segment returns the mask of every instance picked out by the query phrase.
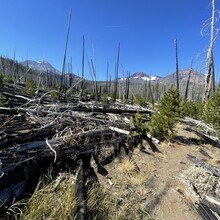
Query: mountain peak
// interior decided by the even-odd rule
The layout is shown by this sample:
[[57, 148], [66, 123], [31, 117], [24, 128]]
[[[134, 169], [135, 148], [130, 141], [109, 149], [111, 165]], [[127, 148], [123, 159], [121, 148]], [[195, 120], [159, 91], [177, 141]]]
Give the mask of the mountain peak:
[[42, 61], [35, 61], [31, 60], [28, 60], [21, 62], [22, 65], [27, 66], [32, 69], [35, 70], [42, 72], [47, 72], [60, 73], [60, 71], [53, 67], [49, 62], [44, 60]]
[[149, 77], [149, 75], [148, 75], [143, 72], [136, 72], [130, 76], [133, 78], [136, 77]]
[[[136, 72], [130, 76], [130, 81], [138, 83], [142, 83], [146, 81], [155, 81], [159, 79], [159, 77], [157, 76], [151, 76], [143, 72]], [[120, 81], [126, 80], [128, 78], [121, 78]]]
[[[180, 81], [185, 82], [188, 80], [189, 74], [189, 72], [191, 76], [190, 78], [190, 82], [199, 82], [204, 83], [205, 77], [205, 75], [193, 69], [188, 68], [186, 69], [180, 70], [178, 71], [179, 75], [179, 79]], [[176, 72], [174, 72], [170, 74], [162, 78], [161, 78], [160, 82], [167, 83], [175, 83], [176, 79]]]

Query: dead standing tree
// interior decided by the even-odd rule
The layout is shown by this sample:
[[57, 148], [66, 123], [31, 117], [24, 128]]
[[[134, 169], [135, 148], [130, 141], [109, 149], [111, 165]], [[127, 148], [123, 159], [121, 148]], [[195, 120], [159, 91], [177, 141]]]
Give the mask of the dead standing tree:
[[193, 59], [191, 62], [191, 67], [190, 68], [188, 77], [186, 86], [185, 95], [185, 100], [189, 99], [188, 98], [188, 94], [189, 90], [188, 92], [189, 88], [189, 85], [191, 77], [191, 75], [193, 68], [192, 70]]
[[130, 82], [130, 72], [127, 72], [126, 82], [125, 93], [125, 99], [128, 100], [129, 96]]
[[109, 62], [107, 62], [107, 66], [106, 79], [106, 86], [105, 91], [106, 89], [106, 93], [108, 96], [108, 80], [109, 66]]
[[175, 45], [175, 49], [176, 59], [176, 77], [177, 91], [179, 95], [179, 76], [178, 61], [178, 50], [177, 39], [174, 40]]
[[117, 98], [117, 94], [118, 80], [118, 75], [119, 63], [120, 49], [120, 44], [119, 42], [118, 47], [117, 62], [115, 68], [115, 80], [114, 95], [113, 93], [114, 96], [113, 98], [115, 102]]
[[72, 9], [70, 9], [70, 11], [68, 23], [68, 28], [67, 32], [66, 41], [64, 53], [63, 64], [62, 68], [61, 81], [60, 92], [65, 92], [66, 89], [65, 86], [66, 88], [65, 83], [65, 71], [66, 61], [66, 57], [68, 42], [70, 28], [70, 24], [72, 12]]
[[[218, 20], [219, 15], [219, 11], [215, 9], [215, 0], [212, 0], [212, 17], [203, 22], [203, 27], [201, 33], [202, 37], [205, 34], [207, 34], [207, 31], [210, 27], [211, 31], [210, 38], [210, 42], [209, 46], [207, 50], [206, 71], [206, 81], [205, 88], [204, 103], [207, 104], [211, 94], [211, 92], [215, 90], [215, 81], [214, 66], [213, 49], [214, 43], [219, 36], [217, 35], [218, 31], [218, 29], [215, 29], [215, 24], [217, 19]], [[216, 17], [216, 14], [218, 14], [218, 17]]]
[[84, 88], [84, 64], [85, 60], [84, 62], [85, 52], [85, 38], [83, 34], [83, 41], [82, 56], [82, 78], [80, 92], [80, 98], [82, 98], [82, 92]]

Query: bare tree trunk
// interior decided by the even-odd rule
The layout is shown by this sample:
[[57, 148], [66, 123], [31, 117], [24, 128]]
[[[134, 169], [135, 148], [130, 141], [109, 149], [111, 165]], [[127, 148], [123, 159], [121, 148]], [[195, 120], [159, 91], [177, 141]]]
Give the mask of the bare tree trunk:
[[150, 94], [152, 105], [153, 111], [154, 109], [155, 105], [154, 107], [155, 104], [153, 95], [151, 85], [151, 80], [149, 80], [149, 88]]
[[112, 84], [111, 80], [111, 76], [110, 74], [109, 83], [109, 87], [108, 91], [109, 91], [108, 95], [112, 94], [111, 93], [111, 82]]
[[72, 8], [70, 11], [68, 23], [68, 28], [67, 32], [66, 41], [64, 53], [64, 56], [62, 70], [61, 81], [60, 92], [63, 91], [64, 91], [65, 87], [64, 83], [65, 81], [65, 72], [66, 58], [66, 54], [67, 50], [68, 42], [70, 27], [71, 18], [72, 12]]
[[117, 61], [115, 71], [115, 81], [114, 96], [114, 101], [116, 101], [117, 95], [118, 80], [118, 75], [119, 63], [120, 49], [120, 43], [118, 44], [118, 48]]
[[215, 38], [214, 40], [214, 36], [215, 12], [215, 0], [212, 0], [212, 10], [211, 27], [211, 31], [210, 44], [208, 49], [207, 50], [207, 54], [206, 71], [206, 83], [205, 90], [204, 101], [205, 105], [207, 104], [210, 97], [211, 93], [214, 89], [215, 84], [214, 82], [215, 78], [214, 73], [214, 67], [213, 50], [213, 45]]
[[109, 67], [109, 63], [107, 61], [107, 66], [106, 79], [106, 94], [108, 94], [108, 75]]
[[188, 77], [186, 86], [185, 95], [185, 100], [189, 99], [188, 98], [188, 93], [190, 80], [192, 71], [192, 69], [193, 59], [191, 62], [191, 67], [190, 68]]
[[176, 79], [177, 91], [179, 95], [179, 76], [178, 61], [178, 50], [177, 39], [175, 39], [175, 45], [176, 59]]
[[129, 91], [130, 87], [129, 89], [130, 85], [130, 72], [128, 72], [127, 75], [126, 82], [126, 86], [125, 99], [128, 99], [129, 97]]
[[94, 78], [94, 88], [96, 96], [96, 101], [99, 101], [98, 89], [96, 77], [96, 66], [92, 59], [91, 60], [92, 71]]
[[83, 34], [83, 45], [82, 60], [82, 78], [80, 92], [80, 99], [82, 96], [82, 92], [84, 88], [84, 63], [85, 49], [85, 39]]

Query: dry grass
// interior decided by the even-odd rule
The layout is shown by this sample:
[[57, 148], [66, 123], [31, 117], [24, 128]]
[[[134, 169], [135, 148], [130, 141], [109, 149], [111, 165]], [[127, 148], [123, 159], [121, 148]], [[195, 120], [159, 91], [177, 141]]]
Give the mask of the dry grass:
[[129, 174], [133, 172], [135, 169], [136, 168], [134, 162], [131, 160], [127, 158], [126, 158], [124, 159], [123, 159], [119, 167], [118, 168], [118, 172], [121, 173]]
[[[111, 187], [104, 184], [101, 186], [98, 184], [90, 184], [89, 181], [87, 185], [88, 191], [86, 220], [101, 220], [105, 219], [112, 220], [122, 220], [126, 219], [131, 220], [147, 220], [152, 219], [146, 210], [146, 206], [143, 200], [147, 192], [146, 183], [149, 177], [137, 172], [135, 163], [131, 160], [125, 158], [122, 163], [116, 162], [112, 162], [116, 164], [114, 175], [112, 175], [112, 180], [115, 184]], [[61, 220], [70, 219], [74, 219], [74, 210], [75, 200], [74, 195], [76, 177], [71, 174], [61, 174], [57, 179], [46, 185], [42, 180], [39, 184], [36, 190], [28, 202], [24, 211], [21, 217], [22, 220], [55, 219], [63, 219]]]
[[135, 186], [142, 186], [145, 182], [146, 184], [147, 179], [146, 176], [140, 173], [136, 173], [138, 174], [135, 174], [130, 177], [130, 183], [134, 185]]
[[145, 175], [145, 173], [138, 172], [136, 165], [133, 160], [129, 160], [128, 158], [124, 158], [120, 164], [117, 160], [113, 162], [115, 167], [112, 173], [110, 173], [112, 180], [114, 184], [110, 189], [105, 189], [104, 191], [112, 195], [109, 197], [111, 202], [111, 208], [108, 209], [115, 211], [106, 219], [113, 219], [117, 220], [124, 219], [147, 219], [145, 220], [152, 219], [146, 210], [146, 206], [145, 201], [142, 199], [145, 198], [147, 194], [147, 188], [146, 186], [150, 175]]
[[[137, 173], [132, 173], [135, 167], [133, 162], [128, 160], [123, 162], [123, 169], [120, 168], [121, 172], [118, 180], [120, 182], [122, 177], [126, 180], [120, 187], [116, 186], [113, 190], [110, 190], [97, 184], [88, 189], [87, 210], [86, 219], [91, 220], [101, 220], [105, 219], [112, 220], [137, 219], [149, 220], [150, 218], [149, 214], [145, 210], [145, 206], [138, 201], [137, 193], [139, 191], [133, 191], [133, 185], [140, 187], [145, 181], [144, 177]], [[61, 178], [59, 177], [48, 185], [41, 181], [36, 190], [28, 202], [24, 211], [20, 219], [26, 220], [51, 219], [56, 220], [60, 219], [64, 220], [69, 219], [74, 219], [74, 208], [75, 202], [74, 193], [76, 176], [70, 174], [66, 174]], [[126, 188], [127, 180], [130, 186]], [[87, 184], [88, 188], [92, 184]]]
[[75, 176], [68, 174], [58, 185], [56, 181], [46, 185], [41, 181], [27, 204], [25, 211], [21, 218], [21, 219], [25, 220], [52, 219], [74, 219], [73, 212], [75, 201], [74, 195], [75, 183]]

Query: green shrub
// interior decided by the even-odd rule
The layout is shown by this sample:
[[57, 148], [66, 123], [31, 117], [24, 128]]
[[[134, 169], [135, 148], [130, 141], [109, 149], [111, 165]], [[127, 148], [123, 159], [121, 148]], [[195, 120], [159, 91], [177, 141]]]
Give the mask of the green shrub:
[[2, 85], [4, 76], [2, 76], [4, 75], [0, 73], [0, 87]]
[[12, 84], [14, 83], [14, 81], [12, 77], [13, 76], [5, 75], [5, 77], [3, 79], [4, 82]]
[[175, 130], [174, 129], [179, 117], [180, 117], [180, 99], [176, 89], [172, 86], [165, 94], [163, 98], [162, 98], [154, 115], [152, 116], [150, 121], [148, 125], [148, 129], [152, 136], [156, 137], [160, 139], [166, 138], [167, 139], [171, 139], [173, 138], [175, 134]]
[[203, 114], [202, 117], [205, 122], [212, 125], [217, 131], [219, 134], [220, 137], [220, 88], [218, 88], [212, 95], [210, 100], [209, 100], [207, 104], [204, 108]]
[[0, 94], [0, 107], [4, 107], [7, 106], [8, 102], [6, 97], [1, 93]]
[[135, 97], [135, 104], [137, 104], [143, 107], [147, 107], [149, 104], [149, 103], [146, 98], [145, 98], [142, 96], [138, 96], [140, 95], [136, 96]]
[[26, 82], [26, 86], [25, 87], [22, 91], [25, 95], [34, 96], [35, 92], [36, 84], [33, 80], [32, 78], [28, 78]]
[[201, 119], [203, 111], [203, 104], [201, 102], [197, 101], [193, 102], [194, 101], [188, 101], [182, 100], [180, 104], [180, 113], [181, 111], [180, 116], [183, 117], [190, 117], [196, 119]]
[[101, 103], [103, 107], [104, 108], [108, 108], [110, 104], [110, 101], [108, 95], [104, 94], [102, 97]]
[[147, 124], [143, 122], [143, 119], [141, 114], [137, 113], [136, 113], [133, 120], [134, 124], [137, 129], [133, 134], [133, 136], [139, 135], [141, 134], [145, 134], [147, 131]]

